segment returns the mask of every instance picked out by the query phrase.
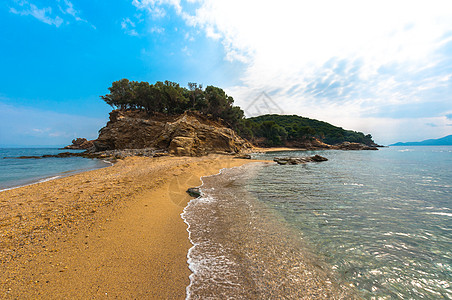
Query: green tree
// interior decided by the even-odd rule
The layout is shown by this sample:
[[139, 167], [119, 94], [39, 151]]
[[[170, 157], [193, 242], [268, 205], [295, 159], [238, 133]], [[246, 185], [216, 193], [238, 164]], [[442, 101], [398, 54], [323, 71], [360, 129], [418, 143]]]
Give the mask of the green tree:
[[142, 108], [148, 113], [156, 111], [156, 102], [151, 92], [151, 87], [149, 83], [147, 82], [134, 82], [132, 86], [133, 90], [134, 99], [133, 100], [136, 104], [138, 108]]
[[110, 106], [122, 109], [128, 109], [134, 107], [133, 98], [134, 98], [132, 84], [128, 79], [121, 79], [121, 80], [113, 82], [111, 87], [109, 88], [110, 94], [105, 95], [100, 97]]
[[189, 100], [185, 96], [184, 89], [180, 87], [177, 83], [169, 81], [165, 81], [163, 88], [164, 96], [166, 97], [167, 107], [167, 112], [170, 114], [179, 114], [183, 112], [188, 109], [189, 104]]

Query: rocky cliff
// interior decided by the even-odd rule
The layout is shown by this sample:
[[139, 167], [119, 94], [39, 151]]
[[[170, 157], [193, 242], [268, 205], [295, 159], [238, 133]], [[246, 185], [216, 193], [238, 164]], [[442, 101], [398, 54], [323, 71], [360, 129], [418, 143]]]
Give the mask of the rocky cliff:
[[188, 112], [178, 116], [160, 115], [149, 116], [145, 112], [139, 111], [129, 111], [115, 110], [110, 113], [110, 120], [105, 127], [100, 130], [98, 139], [93, 141], [94, 145], [93, 151], [99, 151], [123, 149], [137, 149], [152, 148], [164, 151], [168, 151], [171, 154], [185, 156], [198, 156], [205, 155], [209, 153], [238, 153], [243, 151], [252, 147], [250, 143], [240, 137], [231, 129], [218, 122], [212, 121], [203, 115], [196, 113]]

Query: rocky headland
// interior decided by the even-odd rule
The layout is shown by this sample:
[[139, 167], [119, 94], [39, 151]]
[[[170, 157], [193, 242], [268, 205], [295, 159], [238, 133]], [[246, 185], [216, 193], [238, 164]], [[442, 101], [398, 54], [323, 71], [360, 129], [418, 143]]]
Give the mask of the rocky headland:
[[[177, 156], [204, 156], [210, 154], [221, 154], [234, 155], [238, 158], [249, 159], [252, 152], [269, 151], [281, 148], [257, 148], [230, 128], [220, 120], [213, 120], [209, 116], [196, 112], [188, 112], [178, 115], [172, 115], [156, 113], [149, 114], [141, 110], [117, 110], [110, 112], [110, 118], [105, 127], [99, 130], [99, 137], [93, 141], [85, 138], [79, 138], [72, 140], [72, 144], [62, 148], [70, 150], [87, 150], [83, 152], [63, 152], [55, 155], [29, 156], [16, 157], [22, 159], [35, 159], [55, 157], [60, 158], [75, 156], [111, 160], [122, 159], [133, 156], [156, 157], [172, 155]], [[378, 150], [378, 145], [366, 145], [361, 143], [345, 142], [335, 145], [329, 145], [314, 137], [301, 142], [288, 144], [289, 150], [322, 150], [326, 149], [341, 150]]]
[[[147, 156], [162, 155], [166, 153], [178, 156], [202, 156], [210, 153], [227, 154], [240, 154], [252, 152], [254, 148], [252, 144], [238, 135], [233, 129], [229, 128], [220, 121], [214, 121], [207, 116], [196, 112], [186, 112], [180, 115], [173, 115], [157, 114], [149, 115], [143, 111], [133, 111], [115, 110], [110, 113], [110, 119], [106, 126], [99, 131], [99, 137], [91, 142], [93, 146], [89, 148], [88, 153], [101, 153], [108, 156], [129, 156], [138, 155]], [[346, 142], [336, 145], [329, 145], [313, 137], [301, 145], [291, 145], [306, 150], [326, 149], [349, 150], [378, 150], [377, 145], [368, 146], [360, 143]]]
[[223, 124], [219, 122], [210, 120], [209, 118], [201, 114], [193, 112], [189, 112], [179, 115], [171, 115], [155, 114], [151, 116], [142, 111], [129, 111], [115, 110], [110, 113], [110, 120], [105, 127], [100, 130], [99, 137], [93, 141], [94, 148], [89, 152], [94, 152], [129, 149], [154, 149], [159, 152], [166, 152], [178, 156], [199, 156], [206, 155], [210, 153], [233, 154], [239, 153], [252, 148], [251, 144], [237, 135], [232, 129], [228, 128]]

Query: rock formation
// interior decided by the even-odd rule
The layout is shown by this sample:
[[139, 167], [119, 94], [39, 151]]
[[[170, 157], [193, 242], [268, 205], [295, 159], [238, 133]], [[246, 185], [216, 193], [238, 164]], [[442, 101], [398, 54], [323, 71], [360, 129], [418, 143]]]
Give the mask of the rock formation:
[[296, 141], [286, 142], [285, 145], [287, 147], [297, 148], [311, 150], [316, 150], [331, 149], [332, 146], [321, 141], [317, 138], [313, 137], [308, 139]]
[[85, 138], [78, 138], [73, 140], [72, 141], [72, 145], [69, 145], [63, 148], [64, 149], [82, 150], [86, 150], [92, 148], [93, 146], [93, 141], [90, 141]]
[[307, 157], [276, 157], [275, 156], [274, 161], [281, 165], [288, 165], [286, 164], [292, 165], [303, 164], [309, 162], [318, 162], [327, 161], [328, 159], [319, 155], [313, 155], [315, 156]]
[[110, 120], [105, 127], [100, 130], [98, 139], [93, 141], [94, 145], [92, 152], [111, 150], [153, 148], [162, 151], [167, 151], [172, 154], [182, 156], [198, 156], [205, 155], [209, 153], [239, 153], [252, 147], [250, 143], [240, 137], [231, 129], [218, 122], [212, 121], [205, 116], [194, 112], [187, 112], [180, 115], [174, 116], [159, 114], [151, 116], [142, 111], [129, 111], [115, 110], [110, 113]]
[[189, 188], [186, 192], [192, 197], [196, 198], [201, 196], [201, 192], [199, 187], [195, 187], [193, 188]]
[[370, 146], [364, 145], [366, 144], [347, 142], [343, 142], [343, 143], [336, 145], [332, 146], [331, 149], [346, 150], [378, 150], [378, 148], [376, 147]]

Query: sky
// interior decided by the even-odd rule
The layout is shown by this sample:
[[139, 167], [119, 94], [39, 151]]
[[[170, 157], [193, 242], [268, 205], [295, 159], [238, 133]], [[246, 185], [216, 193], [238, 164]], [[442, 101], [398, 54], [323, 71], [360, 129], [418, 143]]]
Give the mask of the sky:
[[99, 129], [106, 125], [111, 108], [98, 97], [107, 94], [112, 82], [124, 78], [131, 80], [153, 82], [168, 80], [187, 86], [187, 82], [197, 82], [204, 86], [213, 85], [223, 88], [249, 116], [265, 113], [295, 114], [328, 122], [336, 126], [371, 134], [376, 142], [382, 144], [438, 138], [452, 134], [452, 1], [321, 0], [315, 1], [293, 0], [119, 0], [113, 1], [89, 0], [5, 0], [0, 5], [0, 146], [59, 146], [68, 144], [76, 137], [96, 138]]

